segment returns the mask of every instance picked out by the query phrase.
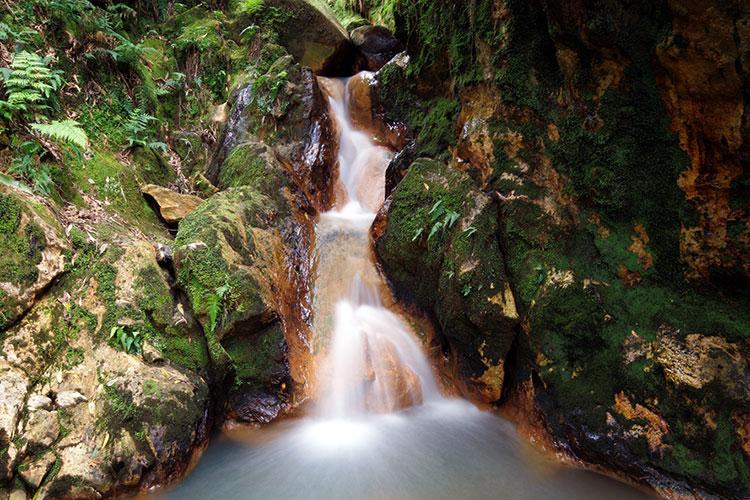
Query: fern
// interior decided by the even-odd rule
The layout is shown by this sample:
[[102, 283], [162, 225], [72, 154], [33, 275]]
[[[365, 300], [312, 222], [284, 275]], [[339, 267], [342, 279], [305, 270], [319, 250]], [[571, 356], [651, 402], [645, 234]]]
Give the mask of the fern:
[[131, 111], [125, 124], [124, 128], [128, 134], [128, 142], [127, 149], [142, 147], [164, 151], [168, 150], [165, 143], [151, 139], [149, 136], [150, 123], [157, 118], [145, 112], [139, 106]]
[[13, 59], [10, 68], [4, 68], [2, 74], [6, 90], [7, 101], [0, 101], [0, 112], [3, 118], [9, 121], [19, 113], [26, 118], [38, 116], [42, 111], [48, 109], [51, 99], [62, 83], [62, 72], [48, 67], [49, 61], [32, 52], [23, 51], [16, 54]]
[[51, 177], [49, 166], [40, 162], [40, 157], [43, 152], [43, 147], [34, 141], [25, 141], [18, 146], [18, 153], [13, 159], [9, 169], [9, 173], [17, 177], [24, 178], [28, 183], [32, 185], [34, 191], [43, 195], [50, 196], [54, 184]]
[[222, 311], [224, 299], [226, 295], [230, 290], [229, 286], [225, 284], [215, 290], [215, 293], [211, 294], [206, 301], [209, 324], [209, 330], [211, 333], [215, 332], [219, 322], [219, 316]]
[[71, 144], [85, 150], [88, 146], [88, 140], [86, 132], [81, 128], [79, 123], [73, 120], [68, 119], [61, 121], [53, 121], [48, 124], [38, 123], [34, 123], [30, 125], [32, 129], [47, 137], [59, 142]]

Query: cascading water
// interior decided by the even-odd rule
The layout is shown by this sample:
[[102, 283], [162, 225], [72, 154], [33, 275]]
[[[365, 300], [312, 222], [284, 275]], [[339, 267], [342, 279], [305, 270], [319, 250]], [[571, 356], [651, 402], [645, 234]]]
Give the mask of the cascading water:
[[339, 130], [339, 182], [334, 210], [321, 215], [316, 227], [316, 275], [313, 297], [315, 343], [325, 360], [320, 363], [318, 396], [312, 416], [258, 429], [239, 429], [214, 440], [192, 474], [165, 496], [177, 499], [205, 499], [275, 498], [286, 499], [493, 498], [512, 499], [551, 498], [644, 498], [644, 493], [594, 473], [562, 467], [549, 463], [519, 440], [511, 423], [482, 411], [465, 401], [440, 395], [430, 365], [417, 340], [405, 321], [386, 306], [391, 300], [371, 259], [368, 232], [376, 211], [383, 202], [385, 169], [392, 153], [374, 143], [364, 132], [354, 129], [348, 115], [347, 80], [320, 79]]
[[[428, 362], [410, 329], [399, 317], [384, 307], [381, 297], [382, 284], [369, 255], [369, 228], [384, 197], [385, 170], [392, 155], [386, 148], [377, 145], [364, 133], [354, 129], [349, 118], [347, 85], [343, 80], [321, 79], [321, 83], [329, 95], [330, 107], [339, 131], [339, 176], [342, 189], [338, 189], [337, 208], [322, 215], [317, 227], [318, 241], [317, 251], [319, 264], [314, 295], [316, 304], [333, 304], [332, 308], [316, 307], [315, 336], [325, 341], [330, 339], [327, 360], [323, 365], [320, 399], [318, 413], [322, 416], [341, 418], [373, 413], [386, 413], [440, 397]], [[326, 256], [336, 255], [335, 248], [345, 249], [348, 255], [343, 264], [339, 258], [335, 260], [336, 269], [325, 268]]]

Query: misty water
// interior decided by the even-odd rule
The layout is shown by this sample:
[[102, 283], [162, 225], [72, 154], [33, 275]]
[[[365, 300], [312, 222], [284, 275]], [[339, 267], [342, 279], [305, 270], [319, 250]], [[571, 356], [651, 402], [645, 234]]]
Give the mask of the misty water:
[[318, 393], [309, 415], [258, 429], [242, 428], [227, 432], [214, 439], [193, 472], [163, 497], [179, 499], [281, 498], [286, 499], [496, 498], [507, 499], [565, 498], [646, 498], [647, 494], [596, 473], [559, 466], [533, 450], [508, 421], [478, 409], [463, 399], [445, 397], [438, 389], [433, 370], [419, 340], [405, 320], [387, 306], [392, 301], [372, 260], [368, 230], [383, 199], [385, 170], [392, 153], [352, 126], [348, 111], [347, 80], [321, 79], [339, 134], [339, 182], [335, 208], [320, 216], [316, 229], [316, 276], [313, 290], [314, 334], [323, 354], [318, 373]]

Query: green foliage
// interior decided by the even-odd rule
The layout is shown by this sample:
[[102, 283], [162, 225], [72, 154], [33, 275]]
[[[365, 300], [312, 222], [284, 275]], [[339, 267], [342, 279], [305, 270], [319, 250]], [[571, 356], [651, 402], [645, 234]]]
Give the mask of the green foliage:
[[9, 173], [15, 176], [26, 179], [31, 185], [34, 191], [43, 195], [50, 196], [54, 185], [48, 165], [42, 163], [40, 158], [44, 151], [41, 145], [35, 141], [26, 141], [21, 143], [17, 150], [17, 154], [13, 159], [9, 169]]
[[[460, 214], [454, 210], [446, 209], [443, 203], [444, 199], [439, 199], [432, 207], [428, 213], [430, 216], [429, 225], [430, 229], [426, 240], [429, 241], [439, 233], [443, 236], [447, 230], [451, 229], [460, 218]], [[424, 228], [419, 228], [415, 233], [411, 241], [416, 241], [424, 232]]]
[[110, 342], [119, 347], [127, 353], [140, 353], [142, 349], [142, 339], [140, 331], [135, 330], [122, 326], [118, 325], [112, 327], [110, 331]]
[[69, 119], [61, 121], [54, 120], [47, 124], [41, 123], [34, 123], [29, 126], [39, 133], [52, 139], [58, 141], [65, 143], [69, 143], [82, 149], [88, 148], [88, 138], [86, 132], [82, 129], [77, 121]]
[[27, 119], [34, 119], [50, 108], [52, 98], [62, 83], [62, 71], [49, 69], [49, 60], [32, 52], [22, 51], [15, 55], [9, 69], [2, 69], [2, 73], [7, 99], [0, 102], [0, 116], [8, 122], [17, 116]]
[[164, 151], [168, 148], [165, 143], [150, 139], [151, 128], [150, 123], [156, 120], [155, 117], [145, 112], [140, 108], [136, 108], [131, 111], [125, 124], [124, 128], [128, 135], [128, 148], [142, 147]]
[[209, 294], [205, 299], [206, 303], [207, 314], [209, 322], [209, 332], [214, 333], [219, 323], [219, 317], [223, 309], [224, 301], [225, 297], [230, 290], [229, 284], [225, 284], [215, 289], [213, 293]]

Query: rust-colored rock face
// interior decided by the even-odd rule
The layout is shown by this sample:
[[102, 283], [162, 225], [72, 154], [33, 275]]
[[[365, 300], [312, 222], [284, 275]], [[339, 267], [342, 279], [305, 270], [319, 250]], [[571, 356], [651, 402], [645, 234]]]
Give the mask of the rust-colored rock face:
[[748, 174], [747, 154], [750, 150], [750, 140], [747, 116], [748, 97], [747, 86], [750, 72], [750, 7], [746, 2], [670, 1], [673, 33], [657, 47], [656, 54], [663, 71], [659, 80], [673, 129], [678, 134], [681, 146], [690, 157], [690, 168], [682, 174], [678, 182], [686, 197], [695, 207], [698, 219], [682, 228], [680, 242], [681, 254], [687, 266], [686, 274], [691, 278], [709, 278], [728, 275], [735, 280], [750, 281], [750, 229], [746, 190], [741, 184]]

